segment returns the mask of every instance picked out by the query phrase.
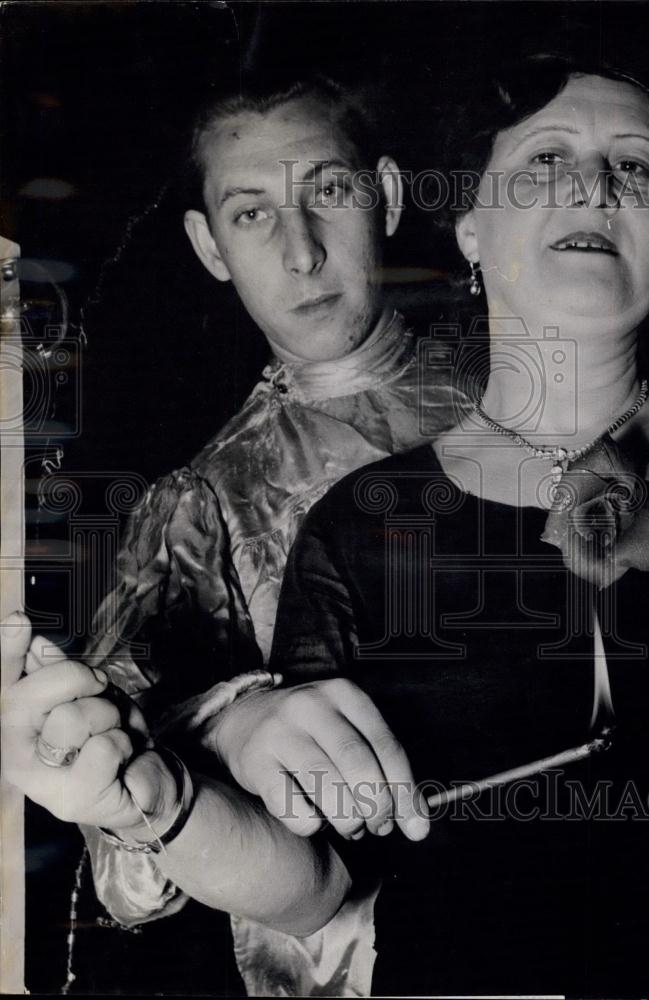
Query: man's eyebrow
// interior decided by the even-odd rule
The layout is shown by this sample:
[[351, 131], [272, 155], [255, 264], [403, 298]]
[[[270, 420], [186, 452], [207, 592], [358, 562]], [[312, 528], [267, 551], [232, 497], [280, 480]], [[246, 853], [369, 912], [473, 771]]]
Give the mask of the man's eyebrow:
[[218, 204], [219, 209], [228, 200], [238, 195], [247, 195], [258, 196], [264, 194], [264, 190], [262, 189], [237, 187], [228, 187], [224, 192]]
[[303, 182], [307, 182], [320, 176], [324, 170], [334, 168], [348, 171], [352, 169], [351, 164], [345, 160], [337, 159], [331, 159], [320, 161], [312, 161], [312, 166], [310, 170], [306, 172], [303, 178]]

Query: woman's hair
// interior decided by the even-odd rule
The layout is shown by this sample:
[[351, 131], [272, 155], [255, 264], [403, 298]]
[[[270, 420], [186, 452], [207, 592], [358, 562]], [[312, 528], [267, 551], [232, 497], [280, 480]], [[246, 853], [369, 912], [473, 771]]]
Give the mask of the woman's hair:
[[473, 83], [470, 94], [452, 108], [448, 119], [441, 123], [440, 151], [443, 163], [442, 168], [448, 179], [462, 178], [462, 184], [450, 184], [451, 195], [456, 191], [459, 196], [452, 196], [436, 221], [444, 228], [454, 227], [457, 217], [470, 209], [475, 202], [480, 181], [490, 160], [495, 138], [501, 131], [514, 127], [543, 108], [562, 91], [571, 76], [594, 75], [632, 84], [649, 94], [647, 83], [615, 67], [592, 60], [548, 53], [537, 53], [508, 62], [486, 76], [479, 84]]
[[[507, 62], [470, 85], [470, 94], [449, 108], [448, 117], [440, 122], [438, 149], [442, 170], [449, 183], [450, 198], [435, 216], [436, 237], [442, 246], [451, 281], [448, 317], [463, 330], [464, 339], [458, 358], [458, 366], [466, 371], [459, 377], [467, 391], [479, 394], [479, 386], [484, 383], [489, 366], [486, 334], [474, 336], [486, 323], [484, 296], [475, 298], [468, 294], [469, 268], [457, 245], [455, 237], [455, 223], [475, 202], [480, 181], [490, 160], [495, 139], [499, 132], [513, 127], [542, 109], [562, 91], [572, 76], [593, 75], [631, 84], [649, 95], [649, 87], [646, 80], [602, 62], [552, 53], [538, 53]], [[645, 376], [649, 371], [649, 318], [642, 325], [638, 336], [639, 366]]]
[[184, 195], [187, 206], [206, 211], [203, 193], [206, 169], [204, 145], [209, 132], [225, 119], [244, 112], [266, 114], [292, 100], [303, 98], [312, 98], [332, 110], [333, 116], [342, 132], [351, 144], [357, 155], [357, 169], [374, 169], [381, 154], [385, 152], [383, 130], [379, 127], [380, 113], [383, 102], [375, 86], [363, 85], [349, 86], [320, 74], [315, 74], [307, 78], [292, 79], [248, 77], [243, 79], [237, 91], [208, 97], [194, 118], [188, 145], [185, 168]]

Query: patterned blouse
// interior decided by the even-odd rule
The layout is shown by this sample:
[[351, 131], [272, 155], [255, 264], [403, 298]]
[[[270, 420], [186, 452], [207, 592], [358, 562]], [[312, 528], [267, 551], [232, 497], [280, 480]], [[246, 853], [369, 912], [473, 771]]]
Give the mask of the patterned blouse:
[[[187, 467], [160, 479], [149, 491], [130, 520], [118, 558], [116, 586], [98, 609], [84, 659], [107, 669], [113, 681], [142, 704], [155, 732], [157, 720], [183, 715], [197, 731], [201, 718], [218, 708], [223, 682], [243, 671], [262, 666], [269, 656], [281, 583], [288, 552], [306, 512], [337, 481], [356, 468], [429, 441], [458, 420], [469, 403], [452, 385], [444, 351], [431, 339], [416, 341], [398, 313], [387, 313], [365, 343], [342, 360], [291, 364], [273, 360], [241, 409]], [[250, 995], [287, 995], [287, 983], [293, 995], [368, 995], [374, 957], [371, 899], [347, 903], [327, 927], [308, 938], [296, 939], [239, 917], [232, 917], [236, 956]], [[187, 897], [157, 869], [150, 856], [121, 851], [102, 839], [94, 828], [84, 828], [98, 897], [116, 920], [130, 927], [180, 910]]]

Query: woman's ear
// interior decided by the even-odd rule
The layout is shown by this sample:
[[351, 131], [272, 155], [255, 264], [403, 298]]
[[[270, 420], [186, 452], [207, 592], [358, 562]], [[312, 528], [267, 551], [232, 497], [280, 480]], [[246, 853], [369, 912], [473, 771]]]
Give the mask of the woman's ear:
[[460, 250], [467, 261], [477, 264], [480, 258], [477, 235], [475, 228], [475, 218], [473, 210], [469, 210], [460, 216], [456, 223], [455, 228], [457, 242]]
[[379, 160], [377, 166], [377, 176], [382, 189], [385, 200], [385, 231], [387, 236], [392, 236], [398, 227], [403, 207], [403, 186], [400, 171], [395, 161], [390, 156], [382, 156]]
[[185, 213], [184, 220], [185, 230], [195, 252], [201, 262], [212, 275], [220, 281], [232, 280], [230, 274], [223, 260], [210, 230], [208, 222], [204, 214], [196, 210], [189, 210]]

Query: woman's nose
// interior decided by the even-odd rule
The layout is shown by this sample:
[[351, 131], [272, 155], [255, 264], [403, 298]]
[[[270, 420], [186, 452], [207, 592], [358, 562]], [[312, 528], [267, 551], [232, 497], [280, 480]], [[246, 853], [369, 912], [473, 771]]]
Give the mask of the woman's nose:
[[580, 160], [576, 168], [570, 172], [571, 190], [571, 205], [582, 206], [597, 208], [618, 208], [618, 195], [615, 177], [610, 164], [605, 156], [598, 153], [587, 156]]
[[287, 211], [284, 221], [284, 266], [287, 271], [295, 275], [307, 275], [320, 270], [326, 258], [326, 251], [315, 230], [313, 223], [301, 209], [292, 209]]

